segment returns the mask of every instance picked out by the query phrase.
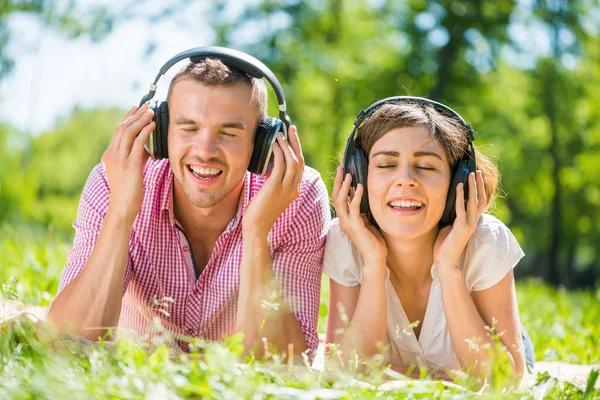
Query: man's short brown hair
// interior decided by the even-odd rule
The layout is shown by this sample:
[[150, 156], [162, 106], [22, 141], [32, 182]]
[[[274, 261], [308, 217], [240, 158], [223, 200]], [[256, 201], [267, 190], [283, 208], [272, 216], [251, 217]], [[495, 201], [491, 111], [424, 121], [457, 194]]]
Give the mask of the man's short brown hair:
[[212, 58], [208, 58], [196, 63], [190, 63], [174, 76], [170, 84], [167, 99], [169, 101], [174, 85], [182, 80], [190, 80], [208, 86], [220, 86], [229, 87], [241, 83], [249, 85], [252, 90], [252, 98], [257, 107], [257, 122], [259, 123], [267, 114], [267, 92], [264, 80], [252, 77], [246, 73], [234, 68], [229, 67], [223, 63], [220, 59]]

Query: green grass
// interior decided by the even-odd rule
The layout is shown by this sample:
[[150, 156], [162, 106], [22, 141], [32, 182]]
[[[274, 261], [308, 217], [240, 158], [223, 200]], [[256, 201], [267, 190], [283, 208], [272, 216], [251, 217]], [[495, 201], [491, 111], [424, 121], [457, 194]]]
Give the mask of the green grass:
[[[86, 398], [279, 398], [432, 398], [470, 398], [478, 395], [466, 389], [467, 381], [457, 381], [464, 386], [449, 387], [440, 381], [410, 380], [395, 389], [377, 390], [385, 377], [380, 369], [361, 380], [374, 386], [360, 386], [351, 375], [344, 373], [317, 373], [300, 366], [289, 369], [276, 354], [261, 362], [250, 359], [241, 360], [240, 338], [236, 336], [222, 344], [195, 342], [200, 352], [193, 354], [178, 354], [165, 346], [159, 346], [152, 352], [146, 352], [131, 343], [122, 342], [108, 349], [102, 344], [87, 346], [72, 345], [69, 352], [57, 350], [57, 338], [42, 335], [28, 319], [23, 318], [0, 330], [0, 399]], [[552, 288], [537, 280], [527, 280], [516, 283], [522, 323], [528, 328], [536, 349], [537, 360], [553, 360], [582, 363], [600, 363], [600, 291], [574, 292]], [[15, 228], [5, 225], [0, 228], [0, 285], [0, 294], [31, 304], [48, 306], [55, 293], [70, 243], [70, 238], [32, 228]], [[557, 381], [546, 375], [539, 375], [535, 386], [527, 391], [501, 392], [504, 379], [500, 373], [497, 386], [487, 388], [483, 397], [539, 398], [544, 393], [547, 398], [600, 398], [600, 392]], [[318, 331], [324, 332], [328, 307], [328, 283], [324, 278]]]
[[600, 288], [593, 291], [568, 291], [563, 288], [559, 289], [546, 285], [540, 280], [530, 279], [517, 283], [517, 293], [519, 305], [521, 322], [527, 329], [532, 339], [536, 353], [536, 360], [561, 361], [572, 363], [595, 364], [600, 363]]

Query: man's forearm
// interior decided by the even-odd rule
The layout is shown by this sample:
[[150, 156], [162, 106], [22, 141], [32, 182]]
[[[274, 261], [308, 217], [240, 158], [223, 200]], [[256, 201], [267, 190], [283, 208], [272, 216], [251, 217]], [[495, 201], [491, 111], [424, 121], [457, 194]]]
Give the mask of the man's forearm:
[[57, 297], [48, 313], [48, 321], [60, 331], [77, 335], [92, 340], [96, 340], [105, 334], [108, 328], [116, 327], [120, 316], [129, 244], [131, 233], [132, 223], [111, 212], [110, 207], [98, 239], [90, 256], [82, 270], [64, 289]]
[[264, 344], [262, 338], [266, 338], [268, 345], [275, 347], [277, 352], [287, 351], [289, 342], [294, 345], [294, 353], [299, 354], [307, 348], [305, 337], [299, 323], [290, 308], [281, 296], [279, 286], [274, 276], [269, 245], [266, 236], [245, 233], [243, 239], [243, 249], [240, 276], [240, 284], [236, 322], [236, 331], [245, 333], [243, 343], [248, 353], [253, 348], [259, 358], [264, 352]]

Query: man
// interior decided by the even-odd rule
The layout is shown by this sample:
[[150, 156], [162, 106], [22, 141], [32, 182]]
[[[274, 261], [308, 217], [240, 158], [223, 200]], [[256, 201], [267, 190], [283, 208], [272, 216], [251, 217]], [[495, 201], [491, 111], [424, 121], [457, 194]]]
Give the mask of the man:
[[329, 218], [327, 190], [316, 170], [305, 167], [296, 128], [290, 126], [288, 142], [280, 134], [273, 146], [274, 168], [267, 178], [247, 172], [257, 124], [266, 114], [267, 93], [264, 82], [225, 64], [221, 60], [209, 58], [189, 65], [173, 78], [168, 93], [168, 160], [150, 161], [143, 145], [155, 126], [147, 104], [132, 108], [117, 128], [100, 164], [90, 174], [80, 200], [74, 244], [63, 272], [57, 296], [48, 313], [48, 320], [61, 331], [75, 334], [94, 340], [106, 334], [106, 328], [116, 327], [152, 336], [155, 317], [171, 333], [216, 340], [237, 332], [243, 332], [246, 350], [255, 349], [258, 356], [264, 351], [263, 337], [279, 351], [285, 351], [291, 342], [296, 355], [308, 349], [311, 356], [318, 344], [317, 327], [323, 251]]

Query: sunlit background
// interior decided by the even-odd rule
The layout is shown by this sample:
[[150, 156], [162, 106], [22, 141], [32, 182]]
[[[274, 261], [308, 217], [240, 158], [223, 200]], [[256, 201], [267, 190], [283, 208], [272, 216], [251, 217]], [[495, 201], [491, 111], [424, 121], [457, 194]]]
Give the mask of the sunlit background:
[[[441, 101], [458, 110], [477, 130], [476, 143], [482, 152], [495, 158], [501, 169], [503, 194], [494, 211], [513, 231], [527, 253], [516, 273], [540, 276], [552, 283], [570, 287], [593, 286], [600, 271], [600, 183], [596, 171], [600, 163], [600, 7], [597, 1], [386, 1], [382, 0], [274, 1], [78, 1], [11, 1], [0, 10], [2, 21], [0, 48], [0, 122], [0, 222], [52, 225], [56, 230], [70, 232], [80, 191], [90, 170], [97, 162], [125, 108], [139, 101], [161, 65], [179, 51], [202, 45], [225, 45], [249, 52], [271, 67], [284, 85], [291, 115], [300, 132], [308, 164], [320, 170], [327, 184], [357, 112], [376, 100], [391, 95], [418, 95]], [[163, 96], [176, 66], [162, 81], [158, 96]]]
[[[218, 1], [165, 0], [157, 1], [79, 1], [9, 0], [0, 4], [0, 283], [15, 281], [19, 300], [46, 307], [53, 298], [74, 231], [71, 226], [76, 214], [79, 197], [88, 174], [98, 162], [115, 129], [129, 107], [138, 103], [164, 62], [181, 50], [204, 45], [228, 46], [250, 53], [270, 66], [284, 86], [290, 116], [298, 127], [307, 163], [319, 170], [328, 186], [356, 114], [376, 100], [393, 95], [425, 96], [445, 103], [458, 111], [475, 129], [477, 150], [495, 159], [502, 173], [502, 194], [492, 212], [510, 227], [527, 255], [515, 269], [522, 321], [532, 334], [538, 359], [591, 363], [600, 363], [600, 341], [597, 324], [600, 314], [600, 128], [600, 8], [599, 0], [437, 1], [404, 0]], [[170, 79], [183, 62], [161, 79], [157, 98], [164, 98]], [[328, 292], [324, 284], [319, 331], [324, 332]], [[271, 100], [271, 116], [277, 113]]]

